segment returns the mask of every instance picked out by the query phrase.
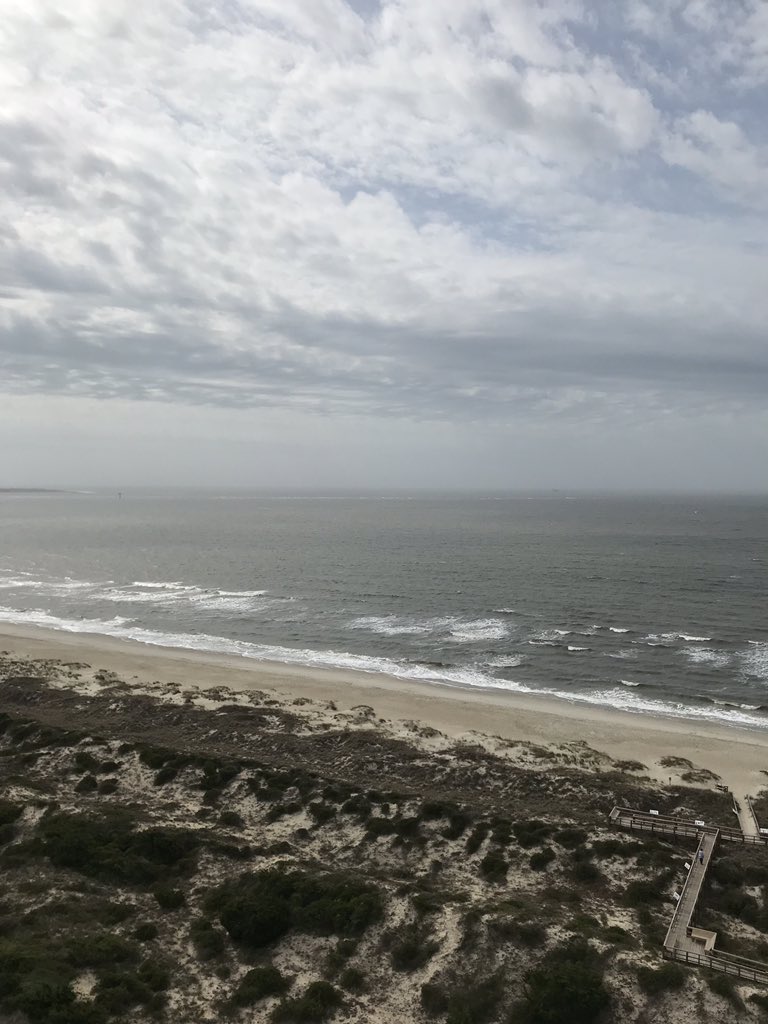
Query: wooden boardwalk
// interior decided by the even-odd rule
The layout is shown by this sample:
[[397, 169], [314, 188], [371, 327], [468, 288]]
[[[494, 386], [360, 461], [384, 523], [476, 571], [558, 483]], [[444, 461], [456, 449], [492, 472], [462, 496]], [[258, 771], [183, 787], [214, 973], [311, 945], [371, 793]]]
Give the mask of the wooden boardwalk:
[[616, 826], [637, 831], [698, 839], [698, 844], [677, 902], [663, 945], [662, 954], [664, 958], [707, 968], [758, 984], [768, 985], [768, 965], [714, 950], [715, 934], [693, 926], [693, 917], [713, 854], [719, 841], [737, 842], [742, 844], [768, 846], [768, 837], [761, 834], [751, 805], [748, 801], [740, 808], [734, 808], [749, 830], [712, 826], [698, 820], [693, 821], [615, 806], [609, 817]]

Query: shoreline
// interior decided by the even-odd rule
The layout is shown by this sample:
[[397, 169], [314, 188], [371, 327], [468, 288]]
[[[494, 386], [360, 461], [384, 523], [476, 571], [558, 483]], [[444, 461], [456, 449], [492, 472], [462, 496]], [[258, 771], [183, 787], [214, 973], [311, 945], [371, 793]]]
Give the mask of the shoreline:
[[83, 662], [95, 668], [108, 668], [123, 678], [161, 684], [182, 683], [203, 689], [225, 686], [234, 691], [270, 690], [280, 697], [332, 701], [345, 711], [362, 704], [373, 706], [377, 717], [393, 721], [417, 721], [456, 739], [472, 733], [543, 744], [582, 741], [614, 758], [644, 763], [650, 776], [665, 782], [669, 771], [657, 763], [663, 755], [689, 759], [695, 765], [715, 772], [739, 799], [768, 785], [768, 733], [684, 718], [665, 718], [516, 692], [477, 690], [415, 682], [397, 677], [345, 669], [318, 668], [246, 659], [240, 656], [160, 646], [89, 633], [73, 633], [38, 627], [1, 625], [0, 648], [25, 658]]

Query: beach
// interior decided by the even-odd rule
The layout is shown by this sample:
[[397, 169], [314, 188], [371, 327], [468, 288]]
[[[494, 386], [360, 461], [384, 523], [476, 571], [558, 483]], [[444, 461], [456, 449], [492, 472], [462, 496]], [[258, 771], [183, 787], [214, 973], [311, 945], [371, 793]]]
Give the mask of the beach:
[[117, 674], [119, 678], [139, 684], [181, 685], [203, 689], [226, 687], [235, 692], [267, 691], [283, 702], [300, 699], [332, 703], [345, 712], [362, 705], [373, 707], [376, 717], [393, 724], [417, 722], [454, 739], [478, 735], [532, 743], [558, 745], [580, 741], [616, 760], [641, 762], [650, 777], [660, 782], [678, 781], [675, 771], [660, 764], [662, 757], [688, 759], [694, 766], [715, 773], [738, 798], [764, 789], [768, 767], [768, 733], [706, 722], [638, 714], [532, 695], [424, 684], [381, 674], [306, 667], [151, 645], [90, 634], [3, 625], [0, 635], [0, 648], [20, 657], [78, 662]]

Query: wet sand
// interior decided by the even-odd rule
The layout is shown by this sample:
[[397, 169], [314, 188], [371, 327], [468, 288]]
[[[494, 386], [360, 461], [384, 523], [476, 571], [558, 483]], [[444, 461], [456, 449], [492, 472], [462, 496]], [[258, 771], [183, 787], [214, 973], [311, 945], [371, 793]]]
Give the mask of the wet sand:
[[302, 697], [334, 701], [342, 711], [364, 704], [374, 707], [377, 716], [395, 722], [402, 720], [417, 721], [455, 738], [473, 732], [542, 744], [581, 740], [615, 758], [643, 762], [651, 776], [666, 781], [669, 772], [657, 763], [664, 755], [688, 758], [694, 765], [717, 773], [737, 797], [758, 792], [768, 783], [768, 733], [698, 721], [630, 713], [544, 697], [500, 691], [476, 691], [431, 683], [419, 683], [380, 674], [304, 667], [177, 648], [166, 648], [91, 634], [4, 625], [0, 631], [0, 648], [21, 657], [83, 662], [95, 668], [108, 669], [124, 679], [208, 687], [228, 686], [232, 689], [272, 691], [282, 699]]

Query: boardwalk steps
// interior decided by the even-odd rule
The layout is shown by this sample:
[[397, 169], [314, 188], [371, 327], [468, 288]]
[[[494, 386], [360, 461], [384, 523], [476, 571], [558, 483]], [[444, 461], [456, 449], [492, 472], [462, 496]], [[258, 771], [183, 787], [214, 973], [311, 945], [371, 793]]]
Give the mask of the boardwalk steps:
[[698, 845], [680, 894], [663, 945], [663, 958], [695, 966], [700, 966], [758, 984], [768, 985], [768, 964], [717, 951], [713, 948], [717, 933], [697, 928], [692, 923], [697, 904], [710, 862], [717, 845], [721, 841], [768, 847], [768, 835], [761, 834], [750, 802], [746, 798], [750, 816], [754, 822], [754, 834], [727, 827], [710, 826], [699, 820], [693, 821], [615, 806], [610, 815], [611, 822], [618, 827], [638, 831], [698, 839]]

